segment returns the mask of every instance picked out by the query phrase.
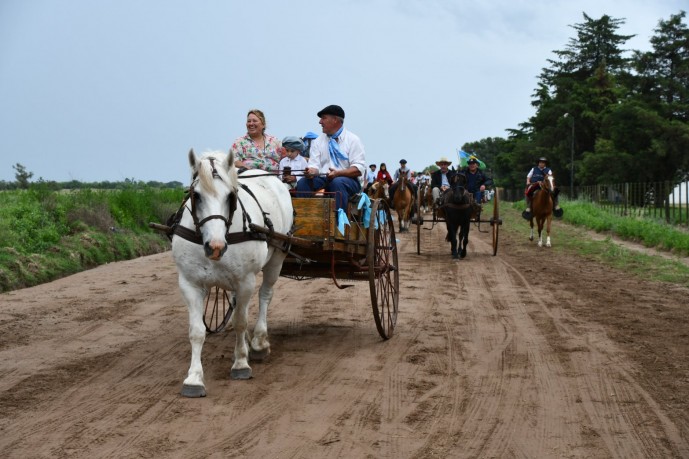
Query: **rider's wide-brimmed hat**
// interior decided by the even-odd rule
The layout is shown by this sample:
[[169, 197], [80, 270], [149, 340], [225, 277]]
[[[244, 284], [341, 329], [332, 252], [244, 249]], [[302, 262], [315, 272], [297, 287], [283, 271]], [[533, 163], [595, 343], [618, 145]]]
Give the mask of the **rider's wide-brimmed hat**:
[[540, 157], [538, 160], [538, 162], [546, 162], [544, 163], [548, 164], [548, 161], [546, 157]]
[[447, 158], [448, 157], [442, 156], [435, 164], [439, 166], [443, 164], [451, 165], [452, 163], [452, 161]]

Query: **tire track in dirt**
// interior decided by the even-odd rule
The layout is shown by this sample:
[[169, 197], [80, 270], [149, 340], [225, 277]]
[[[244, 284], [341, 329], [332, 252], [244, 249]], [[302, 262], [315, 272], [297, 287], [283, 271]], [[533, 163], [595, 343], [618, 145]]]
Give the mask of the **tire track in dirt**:
[[[676, 427], [641, 386], [634, 379], [621, 351], [604, 336], [604, 331], [592, 327], [589, 323], [585, 324], [586, 332], [582, 332], [583, 324], [560, 308], [546, 290], [530, 299], [536, 310], [529, 314], [542, 316], [552, 329], [544, 335], [566, 368], [568, 380], [573, 379], [575, 384], [567, 389], [567, 399], [575, 401], [589, 421], [588, 425], [581, 429], [582, 435], [587, 444], [592, 444], [597, 449], [605, 449], [614, 457], [655, 456], [659, 454], [663, 457], [686, 456], [689, 452]], [[505, 262], [514, 278], [521, 281], [529, 291], [543, 290], [531, 284], [519, 270]], [[549, 388], [563, 380], [561, 376], [551, 381]], [[567, 423], [573, 424], [580, 418], [576, 417]], [[667, 434], [673, 439], [667, 442]]]
[[[577, 266], [559, 266], [555, 250], [542, 252], [551, 256], [557, 282], [549, 282], [538, 264], [519, 258], [533, 251], [510, 246], [509, 233], [502, 235], [499, 256], [491, 257], [490, 234], [472, 232], [468, 258], [452, 262], [442, 227], [422, 232], [422, 255], [417, 255], [414, 234], [399, 235], [401, 289], [399, 318], [393, 339], [381, 341], [373, 323], [368, 282], [340, 291], [327, 279], [279, 280], [269, 314], [270, 357], [263, 363], [251, 363], [255, 377], [249, 381], [230, 381], [234, 332], [227, 331], [207, 337], [203, 352], [208, 398], [187, 400], [178, 394], [189, 363], [188, 321], [170, 254], [114, 264], [45, 286], [1, 297], [0, 333], [19, 331], [16, 342], [10, 339], [0, 353], [0, 398], [15, 408], [0, 411], [0, 455], [10, 458], [39, 457], [369, 457], [373, 458], [484, 457], [687, 457], [686, 431], [651, 391], [643, 391], [637, 378], [640, 371], [605, 333], [612, 330], [581, 318], [566, 302], [596, 302], [579, 294], [571, 281]], [[600, 286], [616, 281], [601, 270]], [[34, 330], [27, 323], [41, 324]]]

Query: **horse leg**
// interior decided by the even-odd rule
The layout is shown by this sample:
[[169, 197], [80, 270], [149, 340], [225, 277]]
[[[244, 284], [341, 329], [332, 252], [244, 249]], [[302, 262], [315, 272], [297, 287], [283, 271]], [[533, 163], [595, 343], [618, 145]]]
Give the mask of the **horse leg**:
[[540, 216], [537, 221], [538, 229], [538, 247], [542, 247], [543, 245], [542, 233], [543, 229], [543, 220]]
[[180, 276], [179, 282], [180, 288], [187, 304], [189, 319], [189, 339], [191, 346], [191, 361], [187, 376], [183, 382], [181, 393], [183, 396], [193, 398], [206, 396], [203, 369], [201, 361], [202, 348], [205, 341], [206, 331], [203, 321], [204, 299], [205, 295], [203, 290], [189, 283], [184, 277]]
[[534, 240], [534, 225], [533, 218], [531, 218], [530, 221], [530, 233], [529, 240], [532, 241]]
[[248, 310], [251, 297], [254, 291], [256, 280], [255, 274], [250, 273], [244, 278], [239, 280], [235, 297], [236, 301], [235, 308], [232, 315], [232, 324], [236, 334], [236, 339], [234, 353], [234, 362], [231, 368], [230, 375], [231, 379], [250, 379], [252, 374], [248, 361], [247, 327], [248, 319]]
[[466, 220], [461, 222], [461, 250], [459, 255], [461, 259], [465, 258], [467, 254], [467, 249], [469, 232], [470, 228], [470, 220], [468, 214]]
[[451, 248], [451, 254], [453, 259], [459, 258], [457, 247], [457, 232], [458, 228], [451, 222], [449, 216], [446, 220], [447, 233], [446, 237], [446, 241], [450, 242]]
[[546, 243], [546, 247], [551, 247], [550, 230], [551, 229], [552, 215], [549, 215], [546, 222], [546, 230], [547, 236]]
[[276, 249], [270, 260], [263, 269], [263, 281], [259, 290], [259, 312], [257, 321], [254, 329], [249, 352], [250, 361], [263, 361], [270, 353], [270, 343], [268, 337], [267, 314], [268, 308], [272, 299], [274, 291], [273, 286], [278, 280], [283, 262], [286, 254]]

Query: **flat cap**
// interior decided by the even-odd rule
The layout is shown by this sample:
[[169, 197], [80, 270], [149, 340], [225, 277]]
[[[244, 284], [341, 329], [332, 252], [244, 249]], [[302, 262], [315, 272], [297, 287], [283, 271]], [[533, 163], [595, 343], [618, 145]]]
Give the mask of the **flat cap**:
[[301, 152], [304, 150], [305, 146], [302, 140], [295, 136], [287, 136], [282, 141], [282, 146], [287, 149], [294, 150]]
[[339, 106], [337, 105], [329, 105], [317, 113], [317, 115], [320, 119], [323, 115], [333, 115], [344, 119], [345, 117], [345, 113], [343, 109]]

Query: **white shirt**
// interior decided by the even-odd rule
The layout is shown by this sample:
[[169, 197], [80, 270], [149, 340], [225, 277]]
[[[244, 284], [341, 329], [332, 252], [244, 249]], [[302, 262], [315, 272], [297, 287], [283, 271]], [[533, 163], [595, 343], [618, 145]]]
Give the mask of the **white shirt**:
[[294, 175], [302, 175], [304, 170], [308, 167], [308, 164], [306, 158], [298, 154], [295, 159], [290, 159], [288, 155], [282, 158], [279, 164], [280, 179], [282, 179], [282, 174], [285, 167], [290, 167], [292, 171], [303, 171], [297, 174], [291, 174]]
[[308, 167], [318, 169], [320, 174], [324, 174], [328, 173], [330, 168], [338, 170], [343, 170], [353, 166], [357, 168], [361, 174], [358, 178], [362, 183], [366, 168], [364, 147], [359, 137], [345, 128], [337, 139], [340, 150], [348, 159], [340, 161], [340, 166], [336, 167], [331, 161], [328, 147], [330, 139], [324, 132], [312, 141], [310, 152], [310, 157], [308, 161]]
[[367, 171], [365, 183], [367, 184], [371, 184], [375, 182], [377, 178], [377, 172], [375, 171], [371, 171], [370, 167]]

